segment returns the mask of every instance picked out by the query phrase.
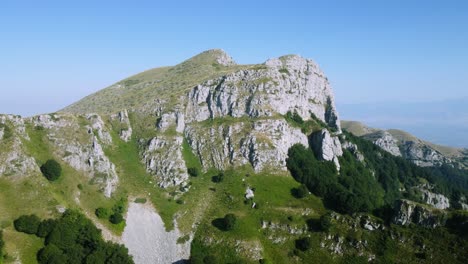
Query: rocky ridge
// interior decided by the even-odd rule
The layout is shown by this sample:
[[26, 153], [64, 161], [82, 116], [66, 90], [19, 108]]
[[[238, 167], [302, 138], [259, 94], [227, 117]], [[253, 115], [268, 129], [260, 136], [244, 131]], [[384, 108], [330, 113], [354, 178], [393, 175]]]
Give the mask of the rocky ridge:
[[463, 150], [459, 149], [436, 145], [419, 139], [403, 131], [392, 129], [386, 131], [368, 127], [358, 122], [352, 121], [343, 121], [342, 126], [351, 133], [369, 140], [386, 151], [395, 156], [400, 156], [415, 163], [416, 165], [424, 167], [433, 166], [439, 166], [445, 164], [452, 164], [456, 163], [457, 165], [466, 166], [464, 159], [466, 155]]

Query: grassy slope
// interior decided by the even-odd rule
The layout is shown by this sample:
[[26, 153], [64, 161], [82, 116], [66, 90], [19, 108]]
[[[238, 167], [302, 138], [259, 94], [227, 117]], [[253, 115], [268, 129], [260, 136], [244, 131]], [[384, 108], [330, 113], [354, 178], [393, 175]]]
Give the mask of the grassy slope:
[[[48, 218], [58, 216], [57, 206], [62, 206], [68, 208], [80, 208], [89, 215], [94, 215], [95, 208], [99, 206], [110, 207], [116, 202], [115, 199], [107, 199], [99, 190], [97, 186], [92, 184], [84, 174], [75, 170], [66, 164], [61, 162], [63, 171], [61, 177], [55, 182], [48, 182], [40, 173], [15, 179], [7, 178], [0, 178], [0, 210], [2, 214], [0, 218], [2, 225], [5, 229], [6, 250], [10, 257], [6, 261], [14, 259], [11, 257], [18, 255], [24, 263], [35, 263], [35, 256], [42, 243], [39, 239], [33, 236], [28, 236], [15, 231], [12, 224], [14, 219], [24, 214], [36, 214], [42, 218]], [[31, 139], [22, 141], [28, 153], [35, 158], [37, 164], [39, 165], [50, 159], [61, 160], [53, 155], [54, 150], [47, 138], [44, 130], [37, 130], [28, 125], [27, 130]], [[117, 233], [119, 228], [103, 221], [104, 224], [112, 229]], [[82, 186], [81, 191], [78, 187], [79, 183]]]
[[179, 97], [189, 89], [204, 81], [208, 80], [243, 69], [253, 67], [249, 65], [242, 65], [224, 66], [217, 63], [216, 59], [220, 51], [202, 53], [173, 67], [165, 67], [152, 69], [130, 77], [96, 93], [86, 97], [74, 104], [62, 110], [62, 112], [83, 113], [95, 112], [100, 113], [114, 113], [123, 109], [144, 109], [149, 105], [154, 103], [154, 98], [170, 102], [176, 101]]
[[[254, 174], [249, 167], [232, 169], [226, 172], [225, 180], [221, 183], [211, 183], [211, 176], [216, 173], [208, 173], [196, 180], [202, 182], [199, 186], [211, 192], [211, 200], [201, 221], [195, 239], [195, 245], [192, 251], [203, 251], [216, 256], [217, 260], [222, 263], [238, 258], [245, 253], [236, 252], [236, 242], [241, 241], [248, 244], [261, 246], [265, 258], [273, 260], [277, 263], [290, 263], [291, 259], [288, 255], [293, 246], [294, 240], [286, 234], [282, 234], [289, 237], [285, 243], [286, 247], [274, 244], [268, 239], [270, 232], [261, 228], [261, 221], [268, 221], [300, 227], [306, 226], [306, 219], [313, 217], [318, 218], [325, 211], [321, 200], [312, 195], [304, 199], [294, 199], [291, 194], [291, 189], [300, 186], [291, 177], [261, 174]], [[226, 213], [234, 213], [238, 218], [238, 224], [234, 230], [226, 232], [219, 230], [211, 224], [214, 219], [223, 217]], [[247, 186], [256, 189], [253, 201], [260, 207], [254, 210], [250, 201], [246, 205], [244, 196]], [[222, 241], [222, 243], [213, 243], [208, 245], [198, 242], [207, 240]], [[311, 210], [308, 216], [301, 216], [305, 209]], [[288, 220], [288, 216], [293, 216], [292, 220]]]

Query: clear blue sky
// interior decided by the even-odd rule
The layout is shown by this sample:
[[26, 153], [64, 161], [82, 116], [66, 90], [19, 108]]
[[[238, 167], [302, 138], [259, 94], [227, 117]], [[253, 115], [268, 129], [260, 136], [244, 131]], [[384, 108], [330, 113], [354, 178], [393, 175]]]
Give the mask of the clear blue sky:
[[238, 0], [227, 4], [222, 1], [41, 1], [2, 0], [0, 4], [0, 113], [14, 113], [26, 115], [55, 111], [93, 92], [131, 75], [152, 67], [176, 64], [206, 49], [223, 48], [239, 63], [253, 63], [262, 62], [271, 57], [294, 53], [316, 60], [328, 76], [335, 90], [336, 98], [339, 103], [382, 101], [424, 101], [468, 96], [468, 5], [468, 1], [247, 1]]

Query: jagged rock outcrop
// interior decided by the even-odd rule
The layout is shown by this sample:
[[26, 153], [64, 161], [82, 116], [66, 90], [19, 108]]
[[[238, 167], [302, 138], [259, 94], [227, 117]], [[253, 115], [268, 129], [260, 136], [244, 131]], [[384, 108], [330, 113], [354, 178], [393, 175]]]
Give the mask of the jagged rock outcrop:
[[159, 183], [159, 186], [164, 188], [183, 184], [188, 178], [187, 170], [184, 159], [183, 159], [181, 150], [182, 150], [183, 137], [179, 136], [174, 137], [156, 137], [151, 139], [147, 145], [143, 154], [143, 158], [147, 171], [156, 176]]
[[343, 155], [343, 150], [339, 138], [335, 136], [332, 137], [330, 133], [327, 129], [322, 129], [322, 130], [315, 132], [310, 136], [310, 140], [312, 148], [314, 152], [320, 159], [334, 162], [338, 171], [340, 170], [340, 166], [338, 158]]
[[380, 131], [370, 134], [364, 136], [364, 138], [371, 140], [374, 144], [380, 147], [384, 150], [395, 156], [402, 156], [398, 145], [398, 141], [389, 133], [386, 131]]
[[401, 156], [419, 166], [427, 167], [428, 166], [439, 166], [443, 164], [450, 164], [457, 163], [463, 167], [467, 165], [462, 158], [466, 156], [461, 149], [440, 146], [421, 140], [406, 132], [399, 130], [392, 129], [386, 130], [381, 130], [368, 127], [358, 122], [352, 121], [343, 121], [342, 124], [345, 129], [354, 134], [369, 140], [386, 151], [395, 156]]
[[348, 141], [345, 140], [343, 144], [342, 143], [342, 148], [347, 150], [351, 152], [355, 158], [361, 162], [362, 162], [365, 160], [364, 156], [359, 150], [357, 145]]
[[429, 184], [422, 184], [413, 188], [417, 191], [416, 192], [420, 194], [420, 199], [426, 204], [430, 205], [435, 208], [440, 209], [446, 209], [450, 207], [450, 202], [449, 198], [441, 194], [435, 193], [432, 191], [434, 187]]
[[1, 147], [0, 156], [0, 176], [22, 177], [37, 173], [39, 173], [39, 168], [34, 159], [27, 152], [26, 148], [23, 143], [23, 140], [29, 141], [30, 139], [26, 131], [24, 120], [20, 116], [6, 115], [0, 115], [0, 149]]
[[217, 59], [215, 59], [218, 64], [225, 66], [231, 66], [236, 65], [236, 63], [231, 56], [228, 55], [224, 50], [220, 49], [215, 49], [206, 51], [204, 52], [208, 53], [214, 53], [216, 58]]
[[[187, 179], [183, 159], [179, 154], [182, 141], [180, 137], [184, 136], [195, 154], [198, 156], [204, 169], [214, 167], [218, 169], [249, 164], [258, 172], [267, 169], [286, 171], [287, 150], [293, 145], [299, 143], [308, 146], [308, 139], [300, 130], [287, 123], [282, 116], [289, 111], [297, 112], [305, 121], [315, 117], [340, 132], [340, 126], [331, 88], [326, 77], [314, 62], [297, 56], [286, 56], [276, 59], [272, 59], [257, 67], [250, 67], [202, 82], [191, 89], [183, 96], [176, 97], [175, 101], [155, 100], [154, 112], [156, 115], [155, 126], [159, 134], [156, 138], [148, 139], [150, 144], [143, 144], [145, 148], [142, 158], [148, 171], [160, 179], [160, 185], [165, 187], [175, 184], [181, 184]], [[325, 155], [329, 154], [329, 147], [334, 154], [331, 159], [339, 166], [337, 156], [342, 155], [341, 146], [338, 139], [327, 137], [321, 145], [325, 150]], [[152, 143], [158, 142], [157, 148], [150, 150]], [[164, 150], [166, 154], [158, 154]]]
[[[91, 178], [94, 183], [101, 185], [104, 193], [109, 198], [118, 185], [118, 176], [114, 165], [105, 154], [103, 150], [102, 144], [108, 145], [112, 145], [112, 138], [105, 124], [100, 116], [96, 114], [89, 114], [84, 117], [80, 116], [77, 117], [69, 115], [42, 115], [32, 118], [31, 122], [38, 128], [45, 129], [45, 134], [51, 143], [54, 144], [56, 156], [61, 158], [65, 162], [75, 169], [83, 172]], [[85, 120], [90, 125], [80, 125], [80, 119]]]
[[247, 116], [252, 118], [269, 117], [279, 114], [284, 115], [289, 111], [296, 112], [305, 120], [311, 119], [311, 113], [330, 126], [340, 130], [340, 126], [332, 92], [327, 79], [315, 63], [311, 61], [298, 56], [288, 56], [277, 59], [272, 59], [266, 62], [264, 68], [258, 69], [247, 69], [228, 74], [215, 79], [209, 80], [193, 88], [188, 94], [185, 114], [187, 123], [203, 121], [209, 119], [228, 116], [237, 117]]
[[436, 166], [452, 162], [441, 154], [441, 153], [426, 145], [411, 141], [405, 141], [400, 147], [403, 157], [415, 163], [416, 165], [425, 167], [430, 166]]
[[414, 202], [407, 200], [399, 200], [396, 204], [395, 209], [395, 213], [392, 219], [392, 223], [399, 225], [408, 225], [412, 223], [415, 224], [430, 228], [435, 228], [435, 227], [444, 225], [446, 220], [446, 213], [437, 209], [432, 209]]
[[119, 136], [123, 141], [127, 142], [131, 140], [132, 135], [133, 131], [128, 114], [128, 110], [124, 110], [122, 111], [121, 111], [117, 114], [112, 115], [111, 118], [112, 120], [116, 120], [119, 122], [120, 128]]
[[188, 142], [194, 151], [200, 158], [201, 163], [204, 168], [214, 167], [219, 169], [223, 169], [232, 166], [239, 166], [247, 164], [251, 164], [254, 170], [258, 172], [269, 168], [278, 170], [286, 171], [286, 161], [288, 150], [292, 145], [299, 143], [308, 146], [307, 138], [299, 129], [291, 127], [285, 120], [275, 119], [262, 119], [254, 121], [241, 121], [230, 124], [222, 124], [216, 127], [199, 124], [192, 124], [188, 126], [185, 132], [185, 136]]

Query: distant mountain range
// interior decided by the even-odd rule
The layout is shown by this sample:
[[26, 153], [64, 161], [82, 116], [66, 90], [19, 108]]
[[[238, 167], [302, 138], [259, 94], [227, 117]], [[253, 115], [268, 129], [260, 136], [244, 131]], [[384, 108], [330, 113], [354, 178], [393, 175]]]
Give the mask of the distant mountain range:
[[347, 120], [354, 120], [362, 122], [369, 126], [387, 129], [398, 128], [409, 132], [427, 141], [442, 145], [446, 145], [455, 147], [468, 148], [468, 98], [459, 98], [459, 99], [435, 101], [431, 102], [407, 102], [403, 103], [399, 102], [365, 103], [353, 104], [341, 103], [337, 103], [339, 112], [342, 119]]

